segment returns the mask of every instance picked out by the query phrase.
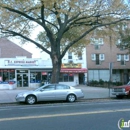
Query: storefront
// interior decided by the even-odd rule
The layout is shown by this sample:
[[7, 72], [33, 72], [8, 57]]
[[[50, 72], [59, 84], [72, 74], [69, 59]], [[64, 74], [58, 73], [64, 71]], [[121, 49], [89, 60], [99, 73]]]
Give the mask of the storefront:
[[64, 63], [63, 65], [62, 63], [61, 70], [60, 79], [60, 83], [67, 84], [73, 86], [81, 84], [85, 84], [86, 80], [86, 76], [87, 70], [86, 68], [82, 68], [82, 64], [80, 63]]
[[[50, 82], [52, 69], [52, 64], [50, 60], [35, 59], [29, 58], [7, 58], [1, 58], [0, 61], [0, 89], [14, 89], [18, 87], [29, 87], [36, 88], [40, 86], [42, 84], [46, 84]], [[64, 65], [63, 63], [61, 67], [60, 80], [59, 78], [60, 82], [58, 83], [66, 84], [74, 86], [80, 84], [84, 84], [85, 80], [85, 76], [87, 72], [87, 70], [86, 68], [82, 68], [82, 64], [78, 64], [70, 63], [72, 64], [66, 63]]]
[[50, 81], [50, 75], [52, 70], [52, 66], [51, 62], [40, 59], [25, 58], [21, 59], [15, 58], [1, 58], [0, 61], [0, 89], [13, 89], [17, 87], [39, 87], [42, 82], [47, 83]]

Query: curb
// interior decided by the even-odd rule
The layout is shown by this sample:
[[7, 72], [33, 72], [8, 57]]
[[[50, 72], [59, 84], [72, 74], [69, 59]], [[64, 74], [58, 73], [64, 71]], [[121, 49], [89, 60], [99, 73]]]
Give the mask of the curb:
[[[114, 98], [93, 98], [91, 99], [80, 99], [75, 102], [100, 102], [113, 101], [120, 101]], [[23, 102], [24, 103], [15, 102], [11, 102], [9, 103], [0, 103], [0, 106], [5, 106], [12, 105], [10, 106], [14, 105], [12, 106], [17, 105], [27, 104]], [[59, 103], [60, 105], [61, 102], [64, 103], [69, 103], [67, 102], [62, 102], [63, 101], [60, 102], [61, 101], [58, 102], [52, 101], [51, 104], [54, 104]], [[50, 103], [48, 100], [47, 102], [45, 101], [46, 102], [43, 101], [40, 103], [41, 102], [35, 104], [41, 104], [41, 103], [44, 104], [45, 103], [46, 104], [50, 104]], [[42, 103], [42, 102], [43, 102], [44, 103]]]

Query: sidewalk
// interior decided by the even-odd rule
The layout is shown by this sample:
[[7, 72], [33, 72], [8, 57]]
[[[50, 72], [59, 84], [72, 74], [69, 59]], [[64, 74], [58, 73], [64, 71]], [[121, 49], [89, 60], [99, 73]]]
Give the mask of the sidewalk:
[[[95, 87], [91, 87], [84, 85], [79, 85], [74, 88], [78, 88], [82, 89], [83, 92], [85, 97], [83, 98], [85, 99], [89, 99], [104, 98], [109, 98], [113, 96], [109, 94], [111, 93], [110, 92], [108, 88], [101, 88]], [[18, 93], [30, 90], [33, 90], [33, 88], [16, 88], [18, 89], [10, 90], [0, 90], [0, 101], [1, 105], [3, 103], [14, 103], [16, 102], [15, 97], [17, 93], [18, 95]]]

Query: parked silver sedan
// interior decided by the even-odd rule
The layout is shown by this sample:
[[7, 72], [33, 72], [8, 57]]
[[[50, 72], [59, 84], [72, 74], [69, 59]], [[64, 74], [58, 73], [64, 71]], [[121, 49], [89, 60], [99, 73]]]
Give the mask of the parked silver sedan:
[[73, 87], [67, 85], [59, 84], [49, 84], [42, 86], [32, 91], [23, 92], [16, 95], [16, 98], [15, 98], [17, 102], [25, 102], [29, 104], [35, 104], [36, 102], [43, 101], [50, 101], [63, 100], [67, 100], [69, 102], [74, 102], [76, 100], [84, 97], [84, 95], [81, 89], [77, 89]]

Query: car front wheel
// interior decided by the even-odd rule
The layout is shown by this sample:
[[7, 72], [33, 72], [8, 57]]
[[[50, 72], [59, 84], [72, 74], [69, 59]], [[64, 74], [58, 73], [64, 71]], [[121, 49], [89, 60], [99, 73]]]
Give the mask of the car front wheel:
[[26, 100], [26, 104], [27, 103], [31, 105], [36, 103], [36, 97], [32, 95], [28, 95], [30, 96], [27, 96]]
[[67, 101], [72, 102], [74, 102], [76, 100], [76, 96], [73, 94], [69, 94], [67, 97]]

